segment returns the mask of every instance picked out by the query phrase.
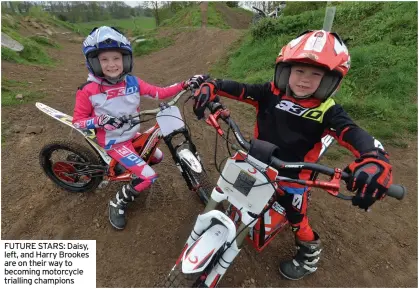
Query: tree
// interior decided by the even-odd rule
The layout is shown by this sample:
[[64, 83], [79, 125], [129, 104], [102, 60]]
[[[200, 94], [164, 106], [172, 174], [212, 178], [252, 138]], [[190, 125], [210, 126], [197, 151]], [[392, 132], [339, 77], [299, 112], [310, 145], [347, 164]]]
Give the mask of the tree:
[[228, 7], [235, 8], [239, 7], [239, 2], [237, 1], [228, 1], [226, 2], [225, 2]]
[[144, 7], [151, 7], [151, 10], [156, 21], [156, 26], [159, 26], [161, 21], [160, 20], [160, 16], [159, 9], [165, 5], [169, 5], [169, 3], [168, 2], [160, 1], [144, 1], [143, 4]]

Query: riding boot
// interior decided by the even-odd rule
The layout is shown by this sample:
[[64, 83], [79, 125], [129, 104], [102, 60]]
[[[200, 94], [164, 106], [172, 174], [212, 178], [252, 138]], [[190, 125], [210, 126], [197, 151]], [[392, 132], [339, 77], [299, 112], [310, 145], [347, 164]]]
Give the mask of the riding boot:
[[129, 202], [131, 202], [140, 194], [129, 184], [125, 184], [119, 191], [118, 190], [114, 199], [110, 201], [109, 206], [109, 218], [111, 225], [115, 228], [120, 230], [124, 229], [126, 224], [125, 217], [125, 210]]
[[300, 241], [296, 236], [296, 244], [297, 252], [293, 259], [288, 261], [280, 262], [279, 271], [285, 278], [292, 280], [297, 280], [301, 279], [305, 276], [315, 272], [317, 269], [317, 264], [319, 260], [322, 249], [321, 242], [317, 233], [314, 232], [315, 240], [311, 241]]

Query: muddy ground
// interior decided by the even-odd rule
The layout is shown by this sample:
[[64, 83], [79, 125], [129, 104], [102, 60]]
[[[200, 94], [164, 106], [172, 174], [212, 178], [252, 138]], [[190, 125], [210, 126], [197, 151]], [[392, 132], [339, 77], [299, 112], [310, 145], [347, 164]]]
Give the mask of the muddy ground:
[[[90, 194], [71, 194], [56, 188], [42, 172], [38, 162], [38, 153], [43, 145], [58, 139], [72, 139], [83, 144], [81, 136], [39, 111], [34, 103], [2, 108], [2, 188], [1, 193], [2, 239], [84, 239], [97, 241], [97, 287], [152, 287], [157, 285], [171, 269], [199, 212], [203, 209], [197, 198], [191, 195], [163, 144], [162, 149], [166, 155], [165, 161], [155, 167], [160, 177], [151, 190], [138, 199], [128, 210], [128, 225], [124, 231], [115, 231], [108, 222], [107, 203], [118, 188], [117, 184]], [[221, 282], [221, 287], [417, 287], [418, 262], [417, 257], [417, 163], [417, 141], [413, 140], [406, 149], [388, 147], [394, 166], [394, 182], [405, 185], [410, 192], [402, 202], [389, 198], [376, 204], [369, 214], [357, 209], [348, 202], [336, 199], [321, 191], [314, 191], [309, 211], [310, 222], [325, 243], [318, 273], [297, 282], [282, 279], [277, 270], [279, 260], [291, 257], [294, 252], [293, 235], [288, 229], [280, 235], [262, 253], [258, 253], [248, 244]], [[135, 59], [134, 74], [153, 84], [164, 86], [183, 80], [197, 73], [203, 73], [229, 50], [232, 43], [241, 37], [243, 30], [222, 30], [206, 28], [197, 33], [189, 31], [178, 34], [174, 45], [152, 54]], [[87, 72], [81, 51], [81, 43], [76, 43], [67, 35], [56, 34], [55, 39], [63, 46], [61, 50], [49, 49], [50, 55], [61, 62], [54, 68], [22, 65], [2, 62], [2, 75], [8, 79], [31, 82], [27, 92], [40, 91], [44, 96], [41, 102], [72, 115], [77, 87], [86, 80]], [[192, 115], [190, 105], [185, 105], [185, 112], [194, 140], [214, 183], [218, 177], [213, 162], [215, 134], [205, 123], [196, 121]], [[245, 134], [250, 135], [253, 129], [248, 123], [254, 119], [254, 110], [244, 105], [225, 100], [237, 122]], [[23, 129], [30, 125], [38, 125], [44, 128], [41, 134], [25, 134]], [[324, 163], [342, 167], [352, 160], [346, 156], [339, 160], [325, 160]], [[142, 109], [155, 108], [159, 102], [143, 100]], [[220, 156], [226, 153], [225, 148], [219, 148]], [[146, 123], [141, 130], [151, 125]]]

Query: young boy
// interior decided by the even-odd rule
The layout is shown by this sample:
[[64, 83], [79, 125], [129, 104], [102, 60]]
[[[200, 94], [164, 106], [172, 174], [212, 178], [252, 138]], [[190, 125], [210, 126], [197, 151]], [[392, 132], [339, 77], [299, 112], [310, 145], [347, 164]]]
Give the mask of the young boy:
[[[215, 80], [203, 83], [198, 93], [194, 108], [196, 114], [201, 117], [208, 101], [214, 100], [216, 94], [248, 103], [256, 107], [257, 119], [255, 130], [255, 138], [272, 143], [279, 147], [279, 159], [290, 162], [316, 162], [321, 148], [321, 137], [327, 134], [333, 135], [341, 145], [349, 149], [357, 159], [344, 170], [353, 176], [346, 186], [351, 191], [357, 191], [353, 201], [354, 205], [366, 210], [378, 199], [382, 199], [392, 182], [392, 168], [389, 163], [388, 156], [379, 142], [354, 123], [340, 105], [336, 103], [331, 97], [337, 90], [343, 78], [350, 68], [350, 58], [347, 48], [337, 34], [320, 30], [318, 31], [306, 31], [283, 47], [277, 58], [273, 82], [262, 84], [247, 84], [224, 80]], [[285, 277], [294, 281], [316, 271], [321, 251], [321, 244], [319, 236], [309, 225], [306, 213], [308, 189], [298, 184], [280, 183], [281, 189], [279, 200], [286, 210], [287, 218], [295, 235], [296, 243], [298, 251], [292, 260], [281, 262], [279, 271]], [[292, 178], [310, 179], [310, 172], [303, 170], [295, 172], [287, 172], [284, 176]]]
[[[132, 49], [128, 39], [116, 29], [111, 27], [104, 26], [98, 28], [94, 28], [83, 43], [83, 50], [86, 60], [86, 65], [89, 71], [88, 81], [77, 90], [73, 119], [73, 126], [84, 129], [96, 129], [98, 143], [107, 150], [108, 154], [126, 168], [132, 171], [138, 177], [129, 184], [123, 185], [109, 205], [109, 218], [111, 225], [117, 229], [125, 229], [125, 209], [128, 203], [133, 201], [141, 192], [151, 186], [157, 177], [155, 171], [146, 163], [140, 157], [133, 147], [132, 140], [139, 130], [139, 126], [129, 131], [124, 132], [130, 125], [122, 124], [118, 117], [139, 112], [140, 102], [140, 96], [158, 99], [163, 99], [171, 97], [190, 86], [198, 87], [204, 80], [202, 76], [197, 75], [186, 81], [163, 88], [151, 85], [140, 79], [129, 74], [133, 67]], [[158, 148], [150, 160], [154, 164], [159, 163], [164, 156]]]

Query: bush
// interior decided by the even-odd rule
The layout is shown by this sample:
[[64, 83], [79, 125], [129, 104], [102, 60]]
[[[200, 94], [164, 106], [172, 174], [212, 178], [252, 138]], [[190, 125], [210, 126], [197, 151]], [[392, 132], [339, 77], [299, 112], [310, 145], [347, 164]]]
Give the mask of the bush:
[[231, 8], [236, 8], [240, 6], [238, 4], [240, 3], [237, 1], [228, 1], [227, 0], [226, 5]]
[[34, 5], [29, 8], [28, 15], [35, 18], [41, 19], [49, 16], [49, 14], [43, 10], [42, 6], [38, 6]]
[[68, 19], [65, 15], [61, 14], [58, 14], [57, 17], [59, 20], [64, 21], [68, 21]]
[[286, 17], [281, 17], [277, 19], [265, 18], [259, 21], [256, 25], [252, 26], [251, 30], [251, 34], [254, 39], [264, 39], [275, 36], [288, 35], [293, 35], [295, 36], [307, 30], [314, 29], [321, 29], [323, 22], [324, 11], [317, 10], [319, 11], [311, 11], [298, 15]]

